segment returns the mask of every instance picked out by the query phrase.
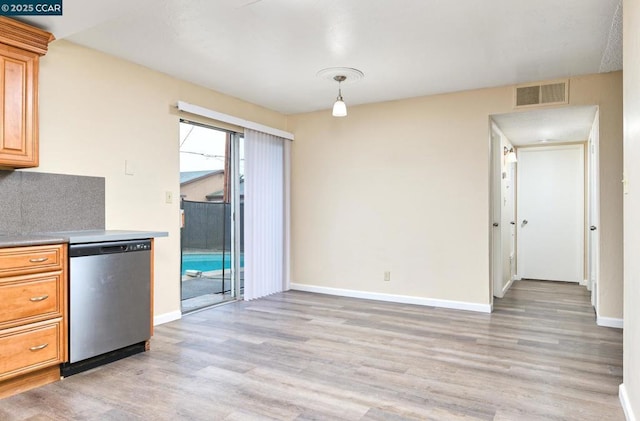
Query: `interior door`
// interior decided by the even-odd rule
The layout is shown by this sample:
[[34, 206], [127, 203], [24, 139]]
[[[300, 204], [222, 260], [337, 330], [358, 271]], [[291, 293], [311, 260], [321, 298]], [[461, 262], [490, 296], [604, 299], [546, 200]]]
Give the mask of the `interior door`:
[[493, 292], [492, 296], [502, 297], [503, 284], [502, 281], [503, 274], [502, 253], [502, 239], [500, 226], [501, 218], [501, 179], [502, 155], [501, 138], [492, 126], [492, 148], [491, 163], [492, 167], [491, 188], [491, 198], [492, 202], [491, 209], [492, 216], [491, 221], [491, 245], [492, 249], [491, 258], [491, 275]]
[[518, 164], [517, 213], [517, 247], [519, 276], [526, 279], [579, 282], [583, 280], [584, 244], [584, 145], [567, 145], [554, 147], [520, 148]]
[[592, 292], [591, 301], [593, 306], [598, 309], [597, 295], [599, 264], [599, 188], [598, 184], [599, 162], [598, 158], [599, 146], [599, 116], [597, 112], [596, 115], [589, 140], [588, 163], [588, 178], [589, 182], [588, 189], [588, 223], [590, 229], [588, 233], [588, 270], [587, 287]]
[[491, 144], [492, 148], [491, 161], [492, 168], [491, 185], [491, 214], [492, 218], [491, 237], [491, 273], [493, 296], [502, 298], [511, 281], [515, 279], [515, 192], [515, 163], [507, 162], [505, 152], [514, 147], [496, 125], [491, 124]]
[[502, 201], [501, 205], [502, 209], [501, 222], [503, 280], [503, 285], [507, 285], [511, 280], [515, 279], [516, 258], [515, 253], [515, 174], [517, 163], [506, 163], [504, 168], [502, 180]]

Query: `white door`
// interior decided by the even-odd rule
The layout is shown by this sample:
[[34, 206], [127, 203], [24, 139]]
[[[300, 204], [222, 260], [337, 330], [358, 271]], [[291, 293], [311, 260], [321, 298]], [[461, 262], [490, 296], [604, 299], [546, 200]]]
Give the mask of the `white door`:
[[501, 220], [501, 185], [502, 163], [502, 149], [500, 136], [492, 126], [492, 149], [491, 162], [492, 166], [491, 189], [491, 198], [492, 202], [491, 211], [492, 215], [491, 222], [491, 242], [492, 246], [491, 263], [491, 276], [493, 288], [493, 292], [492, 296], [502, 297], [503, 284], [502, 280], [503, 276], [502, 251], [502, 240], [500, 224]]
[[584, 242], [584, 145], [568, 145], [564, 146], [533, 148], [520, 148], [518, 160], [518, 175], [517, 204], [518, 212], [517, 231], [518, 275], [527, 279], [579, 282], [583, 280]]
[[588, 150], [588, 221], [590, 229], [588, 233], [588, 268], [587, 286], [591, 293], [591, 301], [593, 306], [598, 310], [597, 295], [599, 264], [599, 189], [598, 182], [599, 162], [598, 158], [599, 146], [599, 113], [596, 114], [589, 141]]
[[515, 278], [516, 259], [515, 252], [515, 181], [516, 163], [506, 163], [502, 180], [502, 201], [501, 205], [502, 209], [501, 221], [502, 244], [503, 285], [506, 285]]

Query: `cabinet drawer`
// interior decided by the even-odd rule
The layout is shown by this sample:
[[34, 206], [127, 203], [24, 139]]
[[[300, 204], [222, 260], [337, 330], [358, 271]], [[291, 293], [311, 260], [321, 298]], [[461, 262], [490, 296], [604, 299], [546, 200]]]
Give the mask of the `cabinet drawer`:
[[66, 259], [65, 245], [52, 245], [50, 246], [39, 246], [8, 248], [0, 249], [0, 276], [7, 276], [58, 270], [62, 269], [63, 260]]
[[2, 356], [0, 360], [0, 380], [63, 362], [63, 350], [62, 345], [64, 337], [62, 320], [60, 318], [52, 321], [31, 324], [19, 328], [0, 330], [0, 352]]
[[41, 320], [59, 317], [63, 315], [63, 298], [64, 286], [61, 271], [51, 273], [4, 278], [0, 278], [0, 329], [12, 326], [12, 325], [29, 323]]

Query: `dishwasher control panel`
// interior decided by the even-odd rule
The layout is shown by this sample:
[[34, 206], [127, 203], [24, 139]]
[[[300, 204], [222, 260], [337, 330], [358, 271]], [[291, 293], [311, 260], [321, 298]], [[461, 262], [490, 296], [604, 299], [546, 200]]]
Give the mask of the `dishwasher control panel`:
[[71, 258], [75, 257], [124, 253], [151, 251], [151, 240], [130, 240], [128, 241], [100, 242], [96, 243], [71, 244], [69, 247], [69, 255]]
[[127, 247], [126, 251], [151, 250], [151, 246], [150, 242], [146, 241], [145, 242], [135, 243], [130, 243], [125, 247]]

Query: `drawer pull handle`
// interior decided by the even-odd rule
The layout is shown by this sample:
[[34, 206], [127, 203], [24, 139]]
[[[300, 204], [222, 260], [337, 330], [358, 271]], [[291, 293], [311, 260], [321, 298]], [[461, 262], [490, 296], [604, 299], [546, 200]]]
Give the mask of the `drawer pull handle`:
[[46, 343], [38, 346], [34, 346], [29, 348], [32, 352], [41, 350], [47, 347], [48, 345], [48, 343]]
[[40, 258], [33, 258], [29, 260], [32, 263], [39, 263], [44, 262], [48, 260], [48, 257], [44, 257]]
[[41, 295], [43, 296], [34, 297], [30, 298], [30, 301], [33, 302], [37, 302], [45, 300], [50, 296], [46, 295]]

